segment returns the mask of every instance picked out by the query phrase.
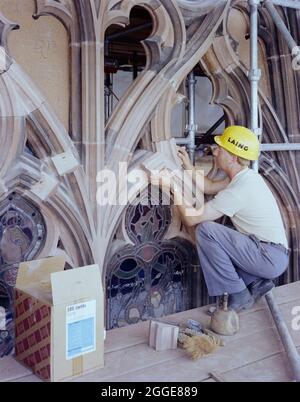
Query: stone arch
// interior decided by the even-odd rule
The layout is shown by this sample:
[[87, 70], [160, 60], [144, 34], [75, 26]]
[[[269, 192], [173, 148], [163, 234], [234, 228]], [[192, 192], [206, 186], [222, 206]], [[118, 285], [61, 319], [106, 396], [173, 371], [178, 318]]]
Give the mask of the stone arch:
[[[162, 151], [175, 161], [176, 149], [170, 135], [170, 122], [172, 105], [179, 100], [177, 91], [182, 81], [208, 48], [224, 15], [224, 6], [218, 8], [216, 13], [205, 16], [205, 24], [198, 24], [194, 40], [187, 47], [181, 57], [168, 63], [158, 74], [154, 74], [151, 70], [144, 72], [143, 85], [136, 81], [133, 85], [131, 93], [126, 95], [131, 100], [129, 104], [120, 102], [118, 111], [107, 126], [106, 132], [107, 154], [108, 167], [115, 171], [118, 161], [125, 161], [130, 162], [133, 152], [146, 128], [151, 120], [152, 138], [155, 138], [155, 149]], [[109, 216], [120, 219], [125, 210], [125, 206], [116, 208], [108, 206], [102, 209], [102, 222], [106, 222]], [[102, 235], [105, 239], [105, 244], [109, 244], [118, 222], [116, 219], [116, 225], [110, 226], [109, 230], [104, 229]], [[128, 138], [128, 131], [133, 132], [132, 138]], [[152, 153], [147, 153], [144, 159], [150, 158]], [[116, 142], [120, 145], [116, 148], [112, 147]], [[156, 107], [148, 107], [153, 102]], [[140, 119], [135, 119], [138, 113]], [[127, 111], [130, 105], [131, 110]], [[155, 163], [152, 168], [155, 169]]]

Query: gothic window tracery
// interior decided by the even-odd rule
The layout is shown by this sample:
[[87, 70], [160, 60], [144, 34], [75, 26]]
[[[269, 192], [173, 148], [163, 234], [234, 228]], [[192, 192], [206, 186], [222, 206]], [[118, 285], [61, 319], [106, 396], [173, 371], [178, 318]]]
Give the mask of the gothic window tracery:
[[[249, 29], [249, 12], [243, 1], [135, 0], [59, 0], [0, 0], [0, 48], [6, 50], [4, 70], [0, 70], [1, 91], [0, 95], [1, 113], [0, 137], [2, 154], [0, 166], [1, 179], [8, 189], [1, 188], [0, 221], [3, 226], [0, 259], [0, 302], [9, 307], [19, 260], [37, 258], [43, 248], [43, 255], [54, 255], [57, 251], [68, 256], [72, 267], [97, 263], [107, 281], [107, 327], [127, 325], [152, 316], [157, 317], [187, 308], [197, 299], [193, 307], [211, 302], [206, 298], [204, 279], [190, 274], [194, 263], [194, 246], [184, 238], [183, 228], [170, 237], [172, 210], [159, 206], [137, 205], [130, 207], [109, 205], [102, 208], [96, 207], [97, 172], [106, 167], [116, 173], [118, 162], [127, 162], [130, 166], [138, 165], [137, 148], [144, 151], [139, 156], [144, 162], [158, 150], [172, 166], [175, 153], [171, 124], [172, 109], [186, 97], [182, 85], [188, 73], [200, 63], [202, 73], [213, 83], [212, 103], [220, 106], [225, 110], [227, 124], [249, 125], [250, 89], [248, 79], [249, 42], [247, 36]], [[263, 74], [260, 86], [261, 120], [263, 127], [263, 142], [299, 142], [299, 71], [292, 71], [290, 52], [265, 9], [260, 8], [261, 57]], [[262, 155], [259, 168], [271, 185], [283, 210], [292, 251], [290, 266], [283, 283], [299, 280], [299, 159], [296, 152], [279, 152]], [[115, 66], [109, 58], [119, 59], [119, 66], [129, 77], [113, 106], [105, 118], [105, 73], [112, 75]], [[79, 161], [79, 167], [58, 174], [51, 158], [66, 152]], [[112, 241], [121, 221], [126, 245], [111, 257]], [[298, 44], [299, 40], [295, 14], [281, 10]], [[24, 190], [33, 196], [37, 206], [19, 196]], [[36, 184], [43, 184], [50, 190], [37, 195]], [[47, 220], [47, 245], [43, 246], [46, 235], [46, 228], [43, 217]], [[109, 49], [104, 42], [109, 35], [111, 39]], [[157, 160], [152, 166], [159, 169], [161, 160]], [[139, 76], [132, 85], [132, 73]], [[9, 199], [13, 189], [20, 192]], [[141, 23], [145, 31], [135, 30]], [[196, 298], [192, 287], [199, 289]], [[6, 336], [6, 346], [12, 345]], [[20, 24], [20, 30], [12, 32]]]
[[143, 199], [138, 203], [128, 207], [125, 217], [125, 230], [133, 245], [127, 245], [116, 253], [110, 261], [106, 280], [107, 302], [107, 328], [121, 327], [152, 318], [157, 318], [190, 308], [192, 304], [191, 285], [193, 273], [192, 268], [197, 262], [196, 252], [193, 245], [185, 239], [176, 237], [169, 240], [164, 239], [171, 223], [171, 207], [162, 204], [152, 205], [150, 201], [151, 196], [148, 188], [148, 203]]
[[12, 323], [13, 309], [13, 291], [16, 281], [19, 263], [23, 261], [30, 260], [36, 258], [44, 245], [46, 234], [46, 226], [43, 218], [39, 210], [31, 203], [16, 192], [12, 192], [5, 200], [0, 203], [0, 300], [0, 306], [5, 309], [6, 317], [6, 336], [0, 339], [0, 357], [10, 352], [13, 347], [13, 327]]

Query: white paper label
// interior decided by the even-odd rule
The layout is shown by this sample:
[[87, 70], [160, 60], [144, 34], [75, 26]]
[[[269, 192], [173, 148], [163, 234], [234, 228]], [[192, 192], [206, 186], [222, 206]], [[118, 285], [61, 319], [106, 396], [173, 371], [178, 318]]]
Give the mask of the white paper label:
[[90, 301], [68, 306], [66, 308], [66, 359], [70, 360], [88, 353], [90, 353], [96, 350], [96, 300]]

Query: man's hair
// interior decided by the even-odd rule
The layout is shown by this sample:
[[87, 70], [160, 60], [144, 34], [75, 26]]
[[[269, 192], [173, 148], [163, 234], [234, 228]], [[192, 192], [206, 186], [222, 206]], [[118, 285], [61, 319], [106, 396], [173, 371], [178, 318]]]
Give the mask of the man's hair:
[[232, 155], [237, 157], [237, 162], [243, 167], [249, 167], [251, 163], [251, 161], [243, 158], [239, 157], [231, 152], [226, 150], [228, 153]]

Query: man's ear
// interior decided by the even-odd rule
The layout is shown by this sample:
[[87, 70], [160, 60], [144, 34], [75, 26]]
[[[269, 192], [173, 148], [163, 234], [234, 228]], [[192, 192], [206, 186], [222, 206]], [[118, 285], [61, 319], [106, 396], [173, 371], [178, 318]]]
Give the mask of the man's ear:
[[237, 164], [238, 158], [236, 155], [231, 154], [231, 162], [235, 164], [236, 162]]

